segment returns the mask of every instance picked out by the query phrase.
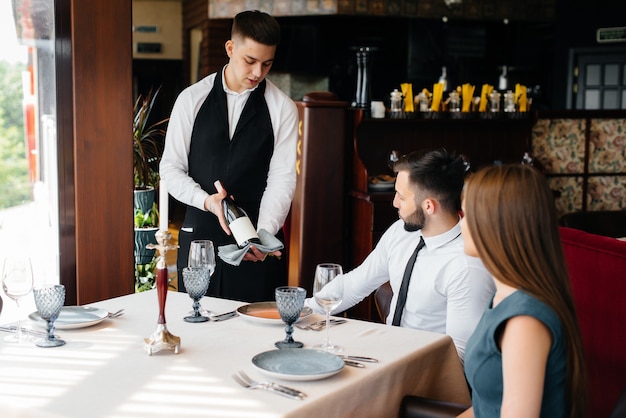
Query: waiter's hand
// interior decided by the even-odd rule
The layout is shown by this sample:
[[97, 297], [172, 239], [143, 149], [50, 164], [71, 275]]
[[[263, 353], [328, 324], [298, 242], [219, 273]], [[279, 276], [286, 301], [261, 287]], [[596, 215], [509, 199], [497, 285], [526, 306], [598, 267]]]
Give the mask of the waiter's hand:
[[264, 261], [267, 255], [272, 255], [278, 257], [282, 255], [281, 251], [275, 251], [271, 253], [265, 253], [256, 248], [254, 245], [251, 245], [248, 250], [244, 256], [243, 260], [246, 261], [253, 261], [251, 262]]
[[222, 228], [227, 235], [231, 235], [231, 232], [225, 219], [225, 218], [221, 202], [225, 198], [227, 194], [226, 190], [222, 189], [221, 191], [214, 194], [209, 195], [205, 200], [204, 205], [204, 209], [212, 213], [217, 217]]

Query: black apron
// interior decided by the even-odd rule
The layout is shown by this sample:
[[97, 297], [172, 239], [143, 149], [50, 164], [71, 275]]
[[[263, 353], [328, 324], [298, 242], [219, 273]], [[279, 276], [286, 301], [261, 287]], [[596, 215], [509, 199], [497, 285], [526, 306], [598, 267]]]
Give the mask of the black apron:
[[[233, 196], [237, 204], [246, 210], [253, 224], [257, 225], [261, 199], [267, 183], [267, 176], [274, 147], [274, 138], [271, 121], [264, 94], [266, 84], [265, 80], [250, 95], [245, 105], [232, 139], [229, 139], [227, 100], [222, 84], [222, 76], [217, 73], [213, 88], [197, 114], [192, 132], [189, 156], [189, 174], [203, 189], [212, 194], [216, 192], [213, 182], [220, 180], [229, 194]], [[234, 237], [224, 234], [216, 215], [187, 205], [185, 219], [179, 234], [179, 246], [177, 263], [179, 291], [185, 291], [181, 270], [187, 266], [190, 241], [200, 239], [208, 239], [213, 241], [216, 253], [216, 269], [210, 280], [208, 295], [250, 302], [261, 301], [274, 301], [274, 288], [287, 284], [287, 267], [285, 254], [279, 259], [269, 256], [262, 262], [242, 261], [239, 266], [232, 266], [223, 262], [217, 255], [217, 248], [222, 245], [235, 243]], [[276, 236], [284, 243], [282, 230]], [[185, 232], [183, 228], [192, 228], [194, 232]]]

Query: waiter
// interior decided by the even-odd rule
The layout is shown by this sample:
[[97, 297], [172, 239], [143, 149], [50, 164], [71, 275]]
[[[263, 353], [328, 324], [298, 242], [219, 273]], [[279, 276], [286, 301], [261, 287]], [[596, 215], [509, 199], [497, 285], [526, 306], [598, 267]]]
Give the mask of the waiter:
[[[180, 291], [185, 291], [181, 272], [187, 264], [190, 241], [198, 239], [212, 240], [216, 249], [220, 246], [235, 243], [224, 217], [221, 202], [226, 195], [232, 195], [238, 205], [245, 209], [257, 230], [265, 230], [284, 242], [282, 227], [288, 214], [295, 189], [296, 179], [295, 169], [298, 115], [296, 104], [275, 85], [265, 78], [272, 67], [277, 46], [280, 40], [280, 28], [275, 19], [266, 13], [255, 10], [242, 12], [236, 15], [233, 22], [230, 39], [224, 44], [229, 61], [221, 70], [186, 88], [177, 98], [170, 117], [160, 169], [160, 177], [167, 181], [171, 195], [186, 205], [186, 215], [179, 234], [179, 248], [177, 264]], [[252, 246], [239, 266], [228, 265], [216, 257], [217, 265], [208, 290], [209, 295], [251, 302], [274, 300], [275, 287], [287, 284], [287, 259], [277, 250], [271, 258]], [[218, 193], [213, 184], [218, 179], [226, 189]]]

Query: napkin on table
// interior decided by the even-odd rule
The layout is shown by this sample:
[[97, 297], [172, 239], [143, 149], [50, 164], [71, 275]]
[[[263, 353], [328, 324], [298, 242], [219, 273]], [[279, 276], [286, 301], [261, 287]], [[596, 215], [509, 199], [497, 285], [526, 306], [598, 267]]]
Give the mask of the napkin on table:
[[[245, 247], [240, 248], [235, 244], [224, 245], [218, 247], [218, 256], [225, 262], [232, 265], [237, 266], [240, 264], [249, 248], [251, 244], [249, 242]], [[284, 247], [283, 243], [264, 229], [260, 229], [258, 232], [259, 239], [262, 243], [253, 245], [261, 251], [267, 253], [283, 249]]]

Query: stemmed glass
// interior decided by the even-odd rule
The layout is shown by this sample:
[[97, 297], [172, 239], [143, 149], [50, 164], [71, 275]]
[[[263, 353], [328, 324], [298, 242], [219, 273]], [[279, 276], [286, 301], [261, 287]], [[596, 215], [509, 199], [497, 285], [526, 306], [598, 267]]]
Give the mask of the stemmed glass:
[[[215, 269], [216, 265], [215, 255], [213, 242], [210, 240], [193, 240], [190, 245], [188, 261], [188, 267], [193, 268], [199, 267], [206, 268], [208, 271], [209, 280]], [[202, 314], [210, 316], [212, 312], [202, 308], [198, 301], [198, 308]], [[206, 289], [204, 292], [198, 299], [202, 298], [206, 293]], [[183, 278], [183, 282], [188, 292], [187, 285], [184, 281], [184, 276]], [[195, 306], [194, 307], [194, 316], [196, 315]], [[207, 281], [207, 290], [209, 284]], [[197, 322], [204, 322], [202, 321], [194, 321]], [[190, 294], [189, 294], [192, 298], [194, 297]]]
[[[2, 280], [3, 290], [8, 297], [15, 301], [18, 309], [20, 311], [20, 300], [32, 290], [33, 286], [33, 276], [30, 258], [26, 256], [15, 256], [10, 258], [5, 259], [3, 266]], [[16, 326], [16, 333], [5, 337], [5, 341], [19, 343], [23, 341], [22, 330], [20, 323], [21, 311], [19, 313]]]
[[48, 285], [40, 287], [35, 287], [33, 290], [36, 307], [41, 318], [47, 321], [47, 338], [43, 338], [36, 341], [35, 344], [40, 347], [52, 347], [61, 346], [67, 343], [63, 340], [58, 338], [54, 335], [54, 322], [57, 318], [65, 301], [65, 287], [62, 285]]
[[314, 285], [314, 297], [316, 301], [326, 312], [326, 328], [325, 332], [326, 336], [323, 344], [316, 345], [315, 348], [319, 348], [329, 352], [341, 352], [343, 348], [330, 342], [329, 336], [330, 318], [330, 312], [337, 307], [341, 303], [343, 295], [343, 281], [334, 281], [335, 278], [342, 274], [342, 269], [341, 265], [332, 263], [323, 263], [316, 266]]
[[207, 292], [210, 280], [210, 272], [208, 268], [204, 267], [185, 267], [182, 272], [184, 285], [188, 294], [193, 300], [193, 315], [184, 317], [184, 321], [194, 323], [201, 322], [205, 322], [209, 320], [209, 318], [200, 314], [200, 305], [199, 301]]
[[275, 346], [280, 349], [287, 348], [299, 348], [303, 347], [303, 343], [294, 340], [292, 336], [293, 330], [293, 325], [299, 318], [304, 305], [306, 295], [306, 291], [304, 288], [292, 286], [282, 286], [275, 289], [275, 296], [277, 308], [282, 320], [286, 325], [285, 329], [286, 335], [285, 340], [276, 342]]

